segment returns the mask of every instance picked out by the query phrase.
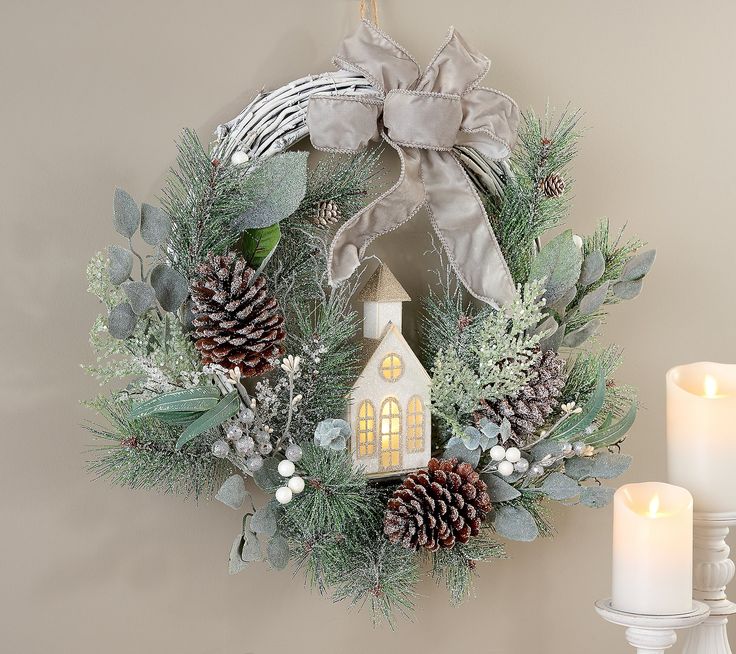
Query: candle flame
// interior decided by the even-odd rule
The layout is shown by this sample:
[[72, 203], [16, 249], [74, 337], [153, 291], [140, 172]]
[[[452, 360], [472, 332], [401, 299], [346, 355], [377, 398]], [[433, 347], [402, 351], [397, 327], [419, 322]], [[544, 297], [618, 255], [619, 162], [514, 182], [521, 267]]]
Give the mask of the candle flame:
[[704, 389], [705, 397], [712, 398], [717, 396], [718, 392], [718, 385], [717, 381], [714, 377], [710, 375], [706, 375], [704, 379]]
[[660, 500], [658, 494], [655, 494], [652, 498], [649, 504], [649, 511], [648, 513], [649, 517], [656, 518], [660, 507]]

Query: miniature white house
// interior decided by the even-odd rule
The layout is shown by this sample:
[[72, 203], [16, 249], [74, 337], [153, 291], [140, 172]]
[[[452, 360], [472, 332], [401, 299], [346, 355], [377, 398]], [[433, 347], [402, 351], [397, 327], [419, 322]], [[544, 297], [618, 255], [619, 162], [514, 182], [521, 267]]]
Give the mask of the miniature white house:
[[411, 299], [388, 268], [382, 263], [365, 284], [359, 297], [364, 306], [363, 336], [364, 368], [353, 386], [347, 420], [352, 429], [351, 450], [354, 461], [364, 467], [367, 475], [379, 477], [399, 474], [426, 467], [431, 456], [430, 389], [430, 377], [402, 335], [402, 303]]

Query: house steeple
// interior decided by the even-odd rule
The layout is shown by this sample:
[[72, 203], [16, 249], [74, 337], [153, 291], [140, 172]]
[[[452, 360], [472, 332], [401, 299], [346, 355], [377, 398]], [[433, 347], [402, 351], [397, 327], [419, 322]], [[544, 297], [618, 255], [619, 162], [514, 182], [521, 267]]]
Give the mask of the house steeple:
[[364, 304], [363, 335], [369, 339], [380, 339], [383, 335], [390, 322], [400, 331], [402, 326], [402, 302], [411, 301], [410, 297], [386, 265], [381, 263], [366, 283], [358, 297]]

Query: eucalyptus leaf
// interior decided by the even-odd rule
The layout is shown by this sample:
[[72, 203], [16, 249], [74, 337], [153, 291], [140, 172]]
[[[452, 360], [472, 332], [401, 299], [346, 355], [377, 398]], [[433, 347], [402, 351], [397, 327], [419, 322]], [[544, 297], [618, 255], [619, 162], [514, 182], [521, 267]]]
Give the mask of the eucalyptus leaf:
[[[600, 370], [594, 390], [582, 408], [582, 412], [570, 415], [552, 435], [551, 439], [562, 442], [569, 441], [575, 436], [579, 434], [589, 427], [594, 421], [602, 409], [605, 400], [606, 386], [606, 378], [604, 372]], [[539, 445], [544, 445], [544, 441]]]
[[151, 246], [160, 246], [165, 242], [169, 235], [171, 227], [171, 218], [163, 209], [144, 203], [141, 209], [141, 225], [140, 230], [142, 239]]
[[493, 527], [498, 534], [510, 540], [516, 541], [529, 542], [534, 540], [538, 537], [539, 533], [538, 527], [531, 513], [524, 508], [513, 504], [499, 506], [494, 513]]
[[588, 486], [583, 487], [580, 499], [581, 504], [593, 508], [601, 508], [610, 503], [614, 495], [614, 489], [609, 487], [601, 486]]
[[131, 238], [135, 233], [140, 223], [140, 211], [137, 205], [131, 196], [125, 191], [117, 187], [114, 194], [113, 209], [113, 222], [115, 230], [124, 237]]
[[275, 535], [269, 542], [267, 548], [267, 555], [269, 563], [276, 569], [279, 570], [284, 569], [288, 564], [290, 557], [290, 551], [288, 542], [282, 535]]
[[563, 322], [554, 333], [540, 342], [540, 346], [543, 351], [551, 350], [557, 352], [562, 345], [566, 331], [566, 326]]
[[442, 458], [447, 459], [456, 459], [460, 462], [467, 462], [475, 468], [478, 466], [481, 454], [481, 449], [479, 446], [474, 450], [469, 450], [459, 438], [458, 440], [451, 443], [444, 451]]
[[250, 523], [251, 528], [254, 533], [270, 538], [277, 532], [277, 525], [275, 511], [269, 502], [256, 511]]
[[156, 299], [154, 290], [150, 285], [142, 281], [124, 281], [121, 286], [129, 301], [134, 312], [140, 316], [155, 305]]
[[619, 281], [612, 286], [612, 291], [616, 297], [622, 300], [628, 300], [633, 299], [640, 294], [643, 286], [643, 279], [640, 279], [628, 281]]
[[551, 499], [560, 501], [574, 498], [580, 495], [581, 490], [577, 481], [569, 476], [558, 472], [552, 472], [544, 481], [541, 486], [542, 492]]
[[241, 249], [245, 258], [251, 267], [255, 268], [261, 266], [273, 252], [279, 243], [281, 236], [281, 230], [278, 222], [271, 226], [257, 229], [250, 229], [243, 232], [240, 242]]
[[568, 306], [575, 298], [578, 290], [576, 285], [573, 285], [551, 308], [557, 312], [562, 314]]
[[590, 458], [593, 460], [592, 477], [603, 479], [612, 479], [618, 477], [628, 470], [632, 461], [632, 456], [616, 453], [602, 452]]
[[596, 319], [589, 322], [582, 327], [566, 334], [563, 340], [563, 344], [564, 346], [573, 348], [578, 347], [591, 337], [597, 330], [601, 323], [601, 320]]
[[582, 253], [574, 241], [572, 230], [567, 230], [546, 244], [532, 261], [530, 271], [530, 279], [545, 279], [545, 291], [544, 296], [549, 306], [554, 305], [566, 295], [575, 285], [580, 276], [582, 261]]
[[598, 311], [605, 301], [609, 290], [609, 282], [607, 281], [583, 297], [580, 302], [579, 307], [580, 313], [584, 315], [590, 315]]
[[555, 440], [543, 440], [534, 446], [531, 451], [534, 461], [539, 461], [548, 456], [558, 457], [562, 455], [563, 449], [563, 445], [559, 442], [555, 442]]
[[237, 535], [233, 542], [230, 553], [228, 570], [230, 575], [236, 575], [247, 567], [247, 561], [243, 560], [242, 555], [243, 549], [245, 544], [245, 540], [242, 533]]
[[238, 412], [240, 405], [239, 395], [237, 391], [233, 390], [221, 399], [218, 403], [189, 425], [182, 433], [179, 437], [175, 445], [175, 450], [178, 451], [189, 442], [201, 434], [220, 425]]
[[606, 424], [591, 434], [582, 439], [587, 444], [593, 445], [595, 447], [607, 447], [620, 441], [625, 435], [634, 423], [637, 413], [637, 404], [633, 402], [626, 415], [616, 423], [612, 424], [608, 420]]
[[308, 152], [287, 152], [266, 158], [251, 172], [247, 179], [245, 192], [252, 198], [252, 205], [235, 219], [233, 226], [239, 232], [249, 229], [267, 227], [277, 223], [291, 215], [297, 210], [306, 193], [307, 183], [307, 164]]
[[241, 557], [245, 562], [260, 561], [263, 559], [263, 555], [260, 541], [257, 534], [253, 531], [252, 526], [253, 515], [247, 514], [244, 520], [244, 528], [243, 535], [244, 543], [242, 548]]
[[186, 299], [189, 293], [189, 289], [187, 281], [181, 274], [166, 264], [162, 263], [156, 266], [151, 272], [150, 279], [151, 284], [154, 289], [158, 302], [165, 311], [172, 312], [176, 312]]
[[239, 509], [242, 505], [248, 495], [243, 477], [239, 474], [233, 474], [225, 480], [215, 496], [215, 498], [227, 506], [233, 509]]
[[520, 491], [496, 475], [491, 473], [483, 473], [481, 476], [482, 480], [486, 483], [489, 496], [493, 504], [511, 501], [517, 498], [521, 495]]
[[591, 285], [601, 278], [605, 271], [605, 260], [604, 256], [600, 250], [597, 249], [590, 252], [585, 258], [582, 265], [580, 277], [578, 283], [584, 287]]
[[114, 307], [110, 312], [108, 318], [108, 331], [114, 338], [122, 340], [126, 339], [132, 335], [135, 329], [137, 322], [137, 317], [131, 306], [128, 302], [124, 302]]
[[650, 250], [640, 253], [628, 260], [624, 266], [621, 276], [621, 280], [626, 281], [631, 281], [638, 280], [645, 276], [650, 270], [656, 258], [656, 250]]
[[133, 260], [133, 254], [128, 250], [117, 245], [110, 245], [107, 250], [108, 254], [108, 273], [111, 283], [115, 285], [119, 285], [128, 280], [132, 272]]
[[138, 418], [150, 415], [186, 412], [204, 412], [216, 406], [220, 398], [220, 391], [213, 385], [201, 385], [192, 388], [175, 391], [156, 396], [148, 400], [135, 405], [131, 410], [131, 418]]
[[530, 331], [530, 335], [537, 335], [544, 334], [544, 338], [548, 339], [556, 333], [559, 327], [559, 325], [555, 319], [551, 316], [546, 316], [548, 317]]
[[261, 469], [253, 473], [254, 482], [264, 491], [270, 494], [274, 493], [277, 488], [283, 484], [283, 479], [278, 472], [278, 462], [273, 457], [265, 459]]
[[202, 414], [200, 411], [175, 411], [156, 415], [156, 418], [168, 424], [180, 426], [188, 425]]

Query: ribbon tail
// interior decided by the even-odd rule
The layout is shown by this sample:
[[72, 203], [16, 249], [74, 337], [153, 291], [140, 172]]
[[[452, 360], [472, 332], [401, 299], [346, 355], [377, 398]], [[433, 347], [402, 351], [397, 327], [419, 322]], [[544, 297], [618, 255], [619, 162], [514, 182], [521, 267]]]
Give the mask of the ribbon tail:
[[503, 306], [515, 296], [515, 285], [480, 198], [459, 163], [450, 152], [436, 151], [422, 151], [422, 174], [427, 196], [427, 205], [434, 228], [443, 244], [450, 262], [461, 281], [473, 296], [495, 307]]
[[347, 221], [337, 232], [331, 243], [328, 260], [328, 271], [329, 281], [332, 287], [349, 278], [359, 265], [367, 247], [375, 238], [397, 228], [412, 217], [422, 207], [426, 199], [424, 187], [421, 181], [421, 164], [422, 156], [418, 150], [412, 148], [404, 150], [395, 144], [389, 138], [384, 139], [397, 151], [401, 162], [401, 173], [396, 183], [387, 191]]

